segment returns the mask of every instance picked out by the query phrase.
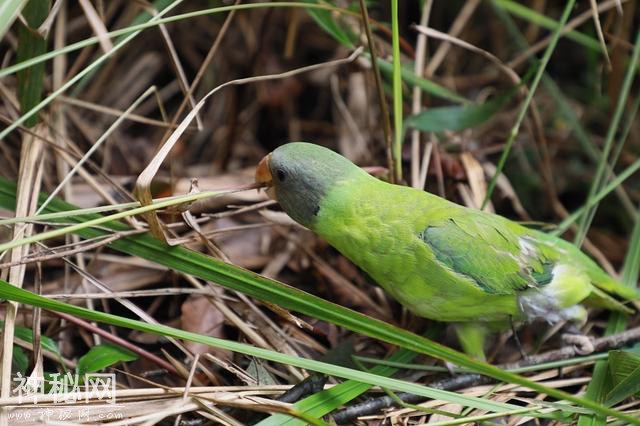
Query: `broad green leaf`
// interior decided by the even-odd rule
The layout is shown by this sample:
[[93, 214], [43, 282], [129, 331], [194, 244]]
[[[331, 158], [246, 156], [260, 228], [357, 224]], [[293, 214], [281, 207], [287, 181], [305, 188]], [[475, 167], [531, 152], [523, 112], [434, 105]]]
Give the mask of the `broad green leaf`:
[[[59, 349], [57, 345], [54, 340], [47, 336], [41, 335], [40, 340], [41, 347], [57, 355], [57, 356], [61, 356]], [[24, 327], [20, 326], [16, 326], [14, 332], [15, 336], [29, 343], [33, 344], [33, 333], [31, 329]]]
[[612, 376], [613, 384], [617, 385], [627, 377], [640, 366], [640, 354], [629, 350], [613, 350], [609, 352], [609, 358], [610, 362], [609, 369]]
[[[417, 352], [432, 356], [489, 376], [501, 381], [518, 384], [561, 400], [567, 400], [605, 415], [610, 415], [640, 425], [640, 419], [634, 418], [589, 400], [538, 383], [488, 364], [474, 360], [459, 352], [403, 329], [332, 303], [287, 285], [183, 247], [169, 247], [148, 235], [137, 235], [116, 240], [109, 245], [113, 249], [139, 257], [223, 286], [300, 313], [344, 327], [352, 331], [368, 336]], [[66, 219], [73, 222], [100, 222], [101, 228], [90, 228], [74, 225], [75, 232], [85, 238], [95, 238], [109, 234], [104, 227], [108, 227], [116, 231], [129, 229], [123, 223], [108, 221], [102, 223], [99, 215], [86, 215]], [[15, 209], [15, 184], [0, 178], [0, 206], [9, 209]], [[46, 209], [47, 213], [57, 211], [72, 210], [76, 207], [55, 198]], [[19, 289], [9, 289], [2, 286], [2, 295]], [[47, 199], [43, 193], [40, 200]], [[393, 390], [393, 386], [386, 386]]]
[[[20, 371], [23, 375], [26, 371], [29, 364], [29, 358], [21, 346], [14, 345], [13, 350], [13, 371]], [[21, 326], [14, 326], [14, 337], [33, 345], [33, 333], [31, 329]], [[41, 335], [40, 338], [40, 344], [42, 348], [56, 355], [61, 360], [61, 355], [57, 345], [54, 340], [47, 336]], [[0, 321], [0, 327], [4, 326], [4, 321]]]
[[21, 346], [14, 345], [13, 349], [12, 364], [12, 373], [19, 373], [25, 376], [29, 363], [29, 358]]
[[136, 354], [120, 346], [109, 344], [101, 344], [92, 347], [89, 351], [78, 360], [76, 372], [80, 375], [97, 372], [120, 362], [127, 362], [136, 360], [138, 358]]
[[474, 127], [487, 121], [492, 117], [511, 99], [511, 95], [497, 97], [481, 104], [476, 104], [456, 106], [451, 106], [430, 108], [416, 115], [407, 118], [404, 125], [408, 128], [412, 128], [427, 132], [460, 131], [465, 129]]
[[613, 405], [618, 403], [627, 398], [640, 392], [640, 355], [627, 351], [618, 350], [609, 352], [609, 370], [614, 386], [606, 396], [605, 405]]
[[608, 393], [604, 402], [605, 405], [614, 405], [633, 395], [637, 395], [640, 390], [640, 367], [638, 367], [621, 382], [617, 385]]
[[[28, 343], [33, 344], [33, 331], [29, 328], [21, 326], [14, 326], [14, 336]], [[40, 343], [42, 348], [51, 352], [57, 355], [57, 356], [61, 356], [59, 349], [55, 341], [49, 337], [41, 334], [40, 339]], [[4, 325], [4, 321], [0, 321], [0, 326]]]

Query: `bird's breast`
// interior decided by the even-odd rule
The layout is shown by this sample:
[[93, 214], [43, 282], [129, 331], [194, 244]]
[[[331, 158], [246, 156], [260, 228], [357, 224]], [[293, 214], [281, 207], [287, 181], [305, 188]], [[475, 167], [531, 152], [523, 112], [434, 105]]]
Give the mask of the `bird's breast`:
[[319, 225], [318, 233], [344, 255], [374, 278], [380, 285], [386, 288], [394, 284], [406, 280], [410, 273], [415, 271], [415, 252], [410, 246], [415, 237], [410, 230], [409, 224], [387, 209], [382, 209], [370, 200], [360, 199], [343, 206], [339, 214], [323, 217], [322, 208], [319, 217]]

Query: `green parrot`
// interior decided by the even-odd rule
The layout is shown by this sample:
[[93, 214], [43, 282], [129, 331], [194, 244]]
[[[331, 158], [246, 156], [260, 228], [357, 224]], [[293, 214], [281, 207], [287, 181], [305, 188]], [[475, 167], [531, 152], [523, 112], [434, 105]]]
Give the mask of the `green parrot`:
[[634, 312], [611, 295], [631, 301], [639, 297], [636, 291], [617, 282], [572, 244], [556, 237], [528, 228], [498, 215], [464, 207], [423, 191], [382, 181], [372, 176], [339, 154], [318, 145], [298, 142], [282, 145], [261, 160], [256, 171], [256, 181], [268, 185], [267, 192], [292, 219], [320, 236], [367, 273], [392, 296], [416, 315], [435, 320], [455, 323], [462, 350], [477, 358], [484, 359], [483, 345], [487, 331], [518, 322], [531, 322], [540, 319], [552, 324], [564, 321], [579, 325], [587, 320], [587, 311], [580, 303], [628, 313]]

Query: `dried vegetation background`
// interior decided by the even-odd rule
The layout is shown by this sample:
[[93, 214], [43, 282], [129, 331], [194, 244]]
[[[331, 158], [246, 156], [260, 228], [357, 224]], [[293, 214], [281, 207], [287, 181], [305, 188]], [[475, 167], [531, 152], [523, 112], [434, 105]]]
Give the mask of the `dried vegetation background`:
[[[154, 198], [193, 193], [195, 181], [200, 191], [243, 187], [252, 182], [255, 166], [264, 155], [284, 142], [305, 140], [333, 148], [362, 166], [389, 167], [381, 107], [367, 48], [355, 60], [345, 60], [354, 50], [340, 43], [303, 9], [276, 7], [204, 15], [148, 28], [40, 110], [36, 118], [0, 139], [0, 175], [16, 183], [27, 198], [39, 190], [50, 194], [91, 147], [98, 147], [57, 194], [81, 209], [133, 201], [136, 178], [154, 161], [159, 168], [148, 188]], [[401, 154], [405, 182], [471, 207], [480, 207], [524, 99], [539, 60], [553, 33], [539, 22], [504, 10], [507, 2], [454, 1], [426, 3], [431, 12], [422, 32], [412, 25], [421, 23], [423, 1], [399, 2], [402, 63], [411, 71], [415, 58], [422, 57], [424, 79], [478, 104], [507, 95], [504, 106], [452, 131], [407, 133]], [[384, 360], [393, 347], [312, 317], [299, 315], [139, 258], [114, 251], [104, 243], [80, 246], [73, 236], [44, 241], [48, 247], [60, 246], [66, 256], [51, 254], [42, 244], [2, 259], [3, 278], [25, 288], [81, 306], [296, 355], [356, 367], [351, 354]], [[638, 25], [638, 4], [634, 1], [601, 1], [595, 18], [590, 3], [582, 0], [570, 14], [580, 32], [592, 42], [604, 42], [607, 53], [565, 36], [560, 39], [545, 71], [548, 80], [536, 91], [488, 207], [508, 217], [542, 226], [559, 223], [586, 202], [631, 57]], [[281, 394], [311, 373], [291, 365], [271, 363], [230, 351], [142, 332], [100, 325], [44, 311], [39, 319], [28, 306], [19, 308], [14, 324], [51, 338], [59, 347], [62, 362], [49, 352], [32, 355], [33, 340], [14, 340], [25, 356], [26, 370], [61, 371], [60, 364], [72, 368], [93, 346], [109, 342], [136, 352], [136, 360], [115, 365], [122, 394], [117, 403], [123, 424], [255, 424], [269, 412], [290, 410], [290, 404], [337, 381], [312, 375], [299, 394], [276, 401]], [[251, 189], [196, 203], [185, 213], [172, 210], [159, 213], [168, 242], [186, 246], [297, 287], [315, 295], [420, 334], [430, 329], [435, 340], [455, 345], [446, 327], [411, 316], [354, 266], [313, 234], [294, 225], [262, 192]], [[119, 43], [119, 37], [105, 37], [105, 31], [127, 27], [153, 6], [144, 1], [55, 1], [41, 30], [49, 51], [98, 35], [99, 43], [58, 56], [44, 63], [43, 98], [50, 95]], [[617, 275], [628, 256], [640, 195], [640, 181], [636, 172], [601, 203], [583, 247], [608, 271]], [[338, 413], [336, 420], [349, 424], [418, 424], [452, 418], [413, 407], [387, 408], [393, 401], [374, 390], [346, 403], [358, 409]], [[476, 397], [492, 390], [480, 379], [459, 374], [457, 383], [433, 358], [416, 357], [414, 364], [438, 367], [431, 371], [402, 369], [396, 377], [425, 384], [434, 383]], [[535, 373], [534, 380], [577, 394], [590, 383], [594, 357], [563, 370], [550, 368]], [[638, 99], [636, 83], [624, 107], [632, 113], [625, 143], [617, 153], [616, 172], [638, 165], [640, 129], [633, 117]], [[13, 74], [0, 78], [0, 118], [5, 130], [20, 117], [20, 77]], [[559, 341], [547, 327], [525, 327], [517, 334], [528, 356], [558, 349]], [[404, 117], [454, 103], [428, 90], [418, 93], [404, 80]], [[250, 78], [211, 94], [164, 160], [157, 152], [195, 104], [214, 88], [228, 81]], [[521, 354], [510, 333], [494, 337], [488, 359], [495, 364], [521, 361]], [[4, 68], [17, 62], [22, 17], [13, 24], [0, 42], [0, 59]], [[337, 1], [354, 13], [348, 16], [328, 15], [358, 36], [359, 45], [367, 46], [358, 2]], [[382, 60], [391, 60], [391, 26], [372, 26], [377, 54]], [[535, 0], [522, 5], [557, 22], [565, 4]], [[541, 396], [505, 384], [495, 389], [498, 402], [521, 396], [526, 402]], [[390, 22], [389, 2], [367, 2], [372, 21]], [[223, 5], [219, 2], [182, 2], [169, 15]], [[463, 415], [483, 414], [433, 400], [426, 406]], [[601, 337], [607, 316], [594, 314], [585, 329]], [[178, 394], [162, 395], [164, 386], [208, 394], [200, 400]], [[530, 48], [519, 44], [499, 13], [507, 15]], [[387, 109], [391, 111], [391, 73], [382, 73]], [[499, 421], [516, 425], [535, 421], [516, 413]], [[579, 122], [579, 129], [560, 112], [558, 97]], [[49, 223], [37, 223], [23, 232], [35, 233], [50, 229]], [[38, 406], [14, 406], [12, 413], [35, 411]], [[145, 230], [144, 216], [126, 222]], [[83, 420], [101, 422], [98, 408]], [[3, 241], [11, 239], [11, 226], [0, 229]], [[18, 217], [35, 213], [27, 201]], [[279, 74], [316, 64], [291, 76]], [[0, 308], [9, 319], [11, 308], [5, 302]], [[15, 264], [21, 259], [28, 261], [23, 272]], [[573, 239], [576, 227], [564, 235]], [[71, 405], [78, 413], [86, 406]]]

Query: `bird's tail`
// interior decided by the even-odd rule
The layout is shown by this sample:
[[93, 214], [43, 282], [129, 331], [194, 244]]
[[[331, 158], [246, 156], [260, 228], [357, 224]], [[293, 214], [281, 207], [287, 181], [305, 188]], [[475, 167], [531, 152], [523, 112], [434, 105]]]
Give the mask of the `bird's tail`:
[[593, 283], [598, 289], [602, 290], [610, 295], [614, 295], [629, 301], [640, 300], [640, 290], [636, 287], [627, 286], [615, 280], [603, 271], [599, 270], [597, 274], [590, 274]]
[[592, 305], [629, 314], [631, 314], [635, 311], [627, 304], [623, 304], [613, 296], [629, 301], [640, 300], [640, 292], [638, 288], [624, 285], [613, 278], [599, 268], [593, 269], [589, 274], [595, 289], [593, 290], [587, 301]]
[[631, 315], [635, 312], [632, 308], [622, 303], [611, 296], [596, 286], [592, 291], [585, 301], [588, 305], [609, 310], [615, 311]]

